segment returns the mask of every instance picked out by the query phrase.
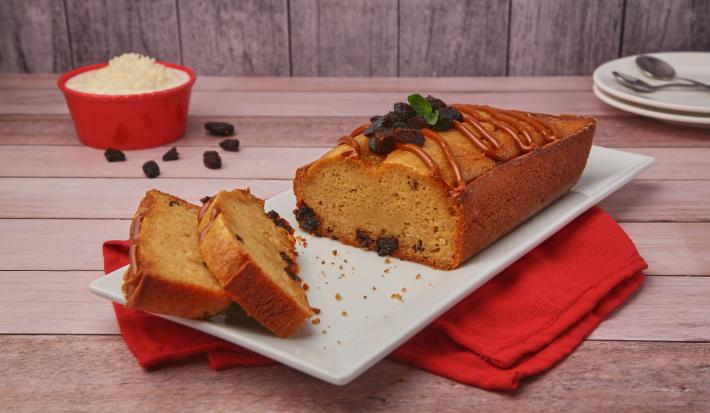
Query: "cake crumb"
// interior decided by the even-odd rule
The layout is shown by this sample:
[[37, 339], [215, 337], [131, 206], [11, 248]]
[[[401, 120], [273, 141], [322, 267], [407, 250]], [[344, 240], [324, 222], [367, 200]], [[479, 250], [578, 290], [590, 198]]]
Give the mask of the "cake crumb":
[[303, 247], [306, 248], [308, 244], [306, 239], [300, 236], [296, 236], [295, 239], [299, 242], [300, 242]]
[[321, 265], [325, 265], [325, 260], [322, 260], [321, 263]]
[[312, 307], [311, 306], [312, 311], [316, 314], [320, 314], [321, 312], [320, 308]]
[[338, 345], [342, 345], [342, 343], [339, 339], [337, 342]]
[[402, 295], [397, 293], [392, 293], [394, 294], [391, 294], [390, 298], [398, 300], [401, 302], [403, 302], [403, 300]]
[[417, 273], [415, 277], [415, 279], [419, 280], [420, 278], [421, 280], [422, 276], [420, 273]]
[[309, 289], [309, 285], [307, 283], [303, 283], [303, 286], [302, 286], [304, 290], [304, 291], [308, 291]]
[[391, 262], [390, 258], [388, 256], [386, 259], [385, 257], [384, 263], [386, 264], [390, 264]]
[[400, 290], [404, 293], [408, 292], [407, 291], [407, 289], [408, 288], [404, 287]]
[[384, 271], [384, 273], [389, 273], [390, 271], [389, 267], [388, 269], [387, 267]]
[[333, 250], [332, 253], [333, 256], [337, 256], [338, 255], [338, 251], [337, 250]]
[[346, 259], [344, 259], [344, 263], [348, 263], [348, 260]]
[[376, 287], [374, 286], [372, 286], [372, 290], [375, 291], [376, 291]]
[[327, 334], [327, 331], [326, 330], [322, 330], [321, 333], [323, 334]]
[[363, 299], [367, 299], [367, 295], [363, 295]]
[[340, 264], [339, 269], [342, 270], [344, 269], [342, 264], [341, 266]]
[[316, 318], [312, 320], [311, 319], [311, 323], [314, 325], [316, 325], [320, 324], [320, 318]]
[[347, 311], [343, 310], [342, 312], [341, 310], [341, 315], [345, 317], [348, 315]]
[[336, 293], [335, 295], [335, 299], [338, 301], [341, 301], [342, 299], [342, 297], [340, 293]]

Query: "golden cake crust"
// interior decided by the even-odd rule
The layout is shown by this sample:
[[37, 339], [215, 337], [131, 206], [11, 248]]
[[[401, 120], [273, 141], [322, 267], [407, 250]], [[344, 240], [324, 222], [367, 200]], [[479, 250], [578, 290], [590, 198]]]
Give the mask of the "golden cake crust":
[[[465, 189], [456, 196], [450, 196], [451, 205], [459, 219], [455, 238], [455, 254], [450, 264], [442, 265], [429, 257], [406, 249], [397, 249], [391, 255], [407, 260], [420, 262], [439, 269], [453, 269], [520, 224], [570, 189], [579, 178], [585, 167], [592, 143], [596, 122], [594, 118], [568, 115], [558, 116], [532, 114], [528, 115], [544, 121], [563, 131], [557, 139], [526, 153], [519, 154], [505, 161], [495, 162], [483, 156], [473, 147], [462, 145], [456, 146], [456, 156], [464, 177], [475, 176], [466, 180]], [[354, 137], [359, 144], [359, 156], [351, 156], [350, 145], [339, 145], [319, 159], [298, 169], [294, 181], [294, 190], [299, 208], [307, 206], [303, 198], [303, 188], [316, 170], [339, 163], [352, 162], [360, 168], [371, 172], [373, 177], [382, 176], [390, 168], [408, 167], [420, 173], [420, 178], [435, 182], [442, 192], [450, 191], [455, 184], [451, 171], [446, 169], [446, 163], [442, 156], [431, 155], [443, 172], [433, 176], [420, 160], [412, 156], [405, 157], [397, 150], [383, 157], [367, 153], [367, 141], [363, 135]], [[362, 247], [355, 234], [338, 234], [337, 239], [345, 244]], [[334, 233], [327, 228], [318, 228], [317, 235], [332, 237]], [[446, 138], [453, 147], [458, 143]], [[397, 155], [397, 163], [389, 163]], [[378, 157], [375, 162], [367, 158]]]
[[[221, 211], [213, 215], [214, 208], [221, 209], [221, 203], [225, 201], [220, 193], [207, 204], [199, 226], [201, 234], [200, 250], [209, 268], [219, 281], [231, 299], [238, 303], [248, 315], [254, 318], [279, 337], [287, 337], [294, 333], [313, 313], [307, 302], [305, 291], [299, 286], [296, 297], [277, 284], [253, 258], [230, 229], [227, 219]], [[293, 258], [290, 269], [297, 274], [295, 240], [290, 232], [275, 225], [281, 244], [287, 249], [286, 253]], [[244, 195], [259, 203], [263, 213], [263, 200], [253, 197], [248, 190], [235, 189], [231, 192]]]
[[[166, 279], [155, 266], [151, 257], [146, 256], [141, 248], [141, 243], [145, 240], [156, 235], [150, 227], [142, 226], [144, 230], [139, 230], [137, 234], [131, 234], [131, 242], [135, 244], [135, 260], [124, 275], [123, 293], [126, 299], [126, 306], [150, 312], [174, 315], [187, 318], [204, 318], [220, 313], [228, 307], [231, 301], [222, 289], [205, 287], [195, 284]], [[163, 212], [165, 199], [179, 203], [177, 207], [188, 209], [195, 217], [195, 234], [198, 208], [179, 198], [154, 190], [147, 192], [133, 218], [132, 227], [140, 226], [139, 222], [150, 219], [152, 215]]]

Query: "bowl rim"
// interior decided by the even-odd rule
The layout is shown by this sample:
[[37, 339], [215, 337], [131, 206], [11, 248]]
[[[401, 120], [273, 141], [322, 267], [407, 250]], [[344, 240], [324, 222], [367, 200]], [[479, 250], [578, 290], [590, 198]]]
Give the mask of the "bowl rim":
[[116, 95], [110, 95], [82, 92], [68, 88], [66, 85], [67, 81], [76, 75], [108, 66], [107, 62], [85, 65], [62, 74], [57, 81], [58, 88], [66, 95], [71, 95], [82, 98], [108, 102], [130, 102], [146, 100], [150, 100], [174, 94], [188, 88], [192, 87], [196, 80], [197, 76], [193, 70], [188, 67], [174, 63], [162, 61], [156, 61], [156, 63], [185, 72], [188, 76], [188, 81], [172, 88], [150, 92], [132, 94]]

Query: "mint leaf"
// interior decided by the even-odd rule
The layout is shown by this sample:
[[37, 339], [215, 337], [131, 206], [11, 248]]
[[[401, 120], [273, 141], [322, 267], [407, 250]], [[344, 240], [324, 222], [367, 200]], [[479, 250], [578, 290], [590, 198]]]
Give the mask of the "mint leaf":
[[433, 110], [432, 104], [419, 94], [413, 94], [408, 96], [408, 101], [416, 113], [425, 117], [431, 114]]
[[438, 119], [439, 111], [437, 110], [438, 111], [430, 112], [428, 113], [423, 115], [428, 125], [433, 126], [437, 123]]

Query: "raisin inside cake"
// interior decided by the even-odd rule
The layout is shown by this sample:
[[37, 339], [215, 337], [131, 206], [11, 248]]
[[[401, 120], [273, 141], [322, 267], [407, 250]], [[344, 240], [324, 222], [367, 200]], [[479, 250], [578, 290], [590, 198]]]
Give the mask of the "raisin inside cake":
[[348, 244], [445, 269], [454, 268], [564, 193], [576, 182], [584, 168], [591, 146], [595, 120], [588, 117], [543, 115], [471, 105], [447, 105], [439, 99], [426, 97], [430, 110], [438, 115], [428, 119], [406, 103], [397, 103], [389, 114], [372, 118], [371, 123], [358, 127], [350, 135], [339, 138], [338, 145], [318, 160], [298, 169], [294, 182], [297, 204], [296, 217], [302, 229], [317, 235], [332, 237]]

